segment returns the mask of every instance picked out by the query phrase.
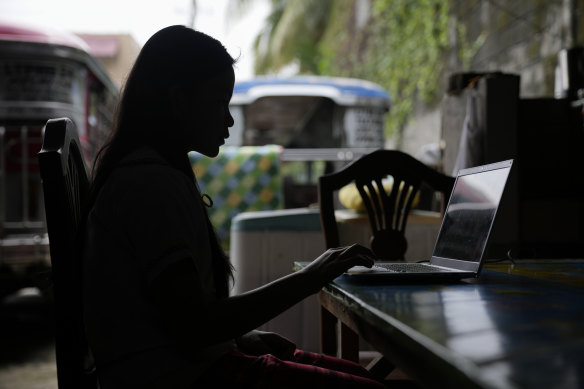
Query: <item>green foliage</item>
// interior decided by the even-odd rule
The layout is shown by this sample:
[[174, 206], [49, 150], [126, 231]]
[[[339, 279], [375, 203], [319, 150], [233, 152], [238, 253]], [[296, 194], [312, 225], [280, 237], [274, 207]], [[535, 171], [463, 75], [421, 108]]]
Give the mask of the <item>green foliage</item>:
[[273, 43], [273, 34], [281, 19], [286, 5], [287, 0], [272, 0], [272, 10], [266, 21], [265, 25], [256, 38], [254, 44], [254, 49], [256, 57], [254, 66], [256, 74], [261, 74], [265, 73], [272, 68], [275, 61], [269, 54], [270, 48]]
[[458, 55], [464, 64], [468, 64], [485, 37], [471, 45], [464, 40], [465, 29], [449, 17], [449, 0], [371, 0], [368, 19], [364, 26], [356, 26], [356, 8], [364, 4], [353, 0], [272, 0], [272, 12], [265, 29], [256, 40], [256, 73], [261, 74], [277, 70], [292, 62], [300, 64], [300, 73], [308, 73], [361, 78], [373, 81], [387, 89], [392, 98], [392, 105], [386, 123], [386, 135], [399, 138], [418, 101], [430, 105], [437, 102], [440, 78], [443, 73], [444, 59], [449, 48], [448, 23], [454, 23], [459, 45]]
[[[467, 30], [466, 25], [460, 23], [456, 20], [454, 20], [456, 29], [458, 46], [458, 57], [461, 63], [462, 69], [466, 71], [470, 70], [471, 64], [472, 59], [481, 46], [483, 45], [487, 37], [487, 34], [483, 32], [472, 42], [467, 41]], [[538, 46], [539, 48], [539, 41]]]
[[[378, 83], [387, 89], [392, 97], [392, 105], [386, 125], [386, 135], [390, 136], [401, 132], [412, 112], [416, 101], [420, 99], [428, 103], [435, 101], [437, 95], [443, 55], [448, 47], [448, 36], [449, 12], [448, 1], [440, 0], [373, 0], [370, 21], [364, 31], [349, 33], [350, 42], [330, 39], [337, 34], [326, 35], [327, 39], [321, 42], [320, 72], [364, 78]], [[350, 26], [350, 15], [344, 15], [336, 19], [346, 26]], [[349, 12], [354, 8], [353, 4], [347, 8], [346, 1], [340, 1]], [[330, 30], [338, 30], [343, 27], [335, 26]]]
[[265, 28], [256, 39], [255, 48], [256, 57], [255, 70], [258, 74], [279, 70], [284, 66], [295, 61], [300, 65], [301, 73], [316, 73], [318, 69], [318, 43], [329, 22], [328, 18], [333, 0], [296, 0], [292, 1], [280, 0], [272, 0], [272, 12], [269, 17]]

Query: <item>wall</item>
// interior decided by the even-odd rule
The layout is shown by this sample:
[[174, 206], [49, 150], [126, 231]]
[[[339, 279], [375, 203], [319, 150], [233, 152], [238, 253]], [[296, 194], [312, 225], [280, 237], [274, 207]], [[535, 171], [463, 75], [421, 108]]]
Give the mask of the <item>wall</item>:
[[[450, 0], [451, 18], [450, 38], [453, 48], [444, 58], [446, 65], [441, 78], [442, 82], [441, 88], [445, 91], [448, 75], [463, 71], [501, 71], [521, 76], [520, 93], [521, 98], [536, 97], [552, 97], [554, 93], [555, 68], [557, 61], [557, 54], [561, 49], [584, 44], [584, 25], [581, 21], [584, 10], [584, 0], [557, 0], [553, 1], [535, 0]], [[405, 151], [416, 155], [424, 144], [431, 142], [439, 142], [441, 129], [434, 119], [430, 125], [425, 118], [442, 114], [442, 104], [426, 107], [419, 103], [413, 118], [406, 128], [401, 148]], [[464, 64], [459, 55], [461, 47], [472, 53], [474, 44], [475, 54], [469, 58], [468, 64]]]
[[[484, 43], [472, 58], [470, 70], [481, 71], [500, 70], [504, 72], [520, 74], [521, 78], [521, 97], [530, 97], [553, 96], [553, 91], [555, 68], [557, 61], [557, 54], [561, 49], [570, 47], [579, 42], [577, 28], [578, 20], [573, 17], [579, 14], [577, 1], [561, 1], [519, 0], [510, 2], [501, 0], [451, 0], [453, 17], [463, 23], [466, 28], [465, 38], [471, 42], [477, 39], [482, 34], [485, 38]], [[458, 41], [455, 46], [461, 47]]]

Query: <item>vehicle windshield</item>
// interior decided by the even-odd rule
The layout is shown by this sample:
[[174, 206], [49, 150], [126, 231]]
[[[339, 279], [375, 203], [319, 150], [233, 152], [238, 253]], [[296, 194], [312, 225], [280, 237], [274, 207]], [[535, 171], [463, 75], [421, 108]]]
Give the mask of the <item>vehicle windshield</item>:
[[272, 96], [258, 99], [244, 108], [245, 116], [244, 132], [242, 141], [244, 145], [259, 145], [274, 144], [281, 145], [287, 148], [331, 148], [340, 147], [342, 143], [342, 135], [341, 126], [336, 124], [341, 117], [332, 100], [323, 97], [305, 96]]

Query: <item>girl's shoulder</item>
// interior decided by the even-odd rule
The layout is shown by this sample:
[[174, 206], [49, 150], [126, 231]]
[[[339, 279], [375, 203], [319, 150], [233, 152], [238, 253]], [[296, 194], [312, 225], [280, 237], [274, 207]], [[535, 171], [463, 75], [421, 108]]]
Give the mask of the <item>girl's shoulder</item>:
[[159, 180], [175, 180], [183, 175], [174, 168], [161, 156], [157, 152], [150, 148], [144, 147], [129, 154], [124, 158], [120, 162], [116, 167], [115, 172], [133, 181], [147, 182], [151, 182]]
[[108, 187], [119, 195], [123, 193], [127, 196], [139, 196], [170, 197], [191, 195], [192, 189], [187, 177], [181, 172], [174, 168], [169, 164], [158, 154], [153, 150], [148, 148], [144, 148], [135, 151], [126, 156], [116, 167], [109, 178], [106, 187]]
[[130, 153], [121, 160], [116, 166], [116, 170], [138, 170], [162, 168], [170, 168], [170, 165], [154, 150], [148, 147], [143, 147]]

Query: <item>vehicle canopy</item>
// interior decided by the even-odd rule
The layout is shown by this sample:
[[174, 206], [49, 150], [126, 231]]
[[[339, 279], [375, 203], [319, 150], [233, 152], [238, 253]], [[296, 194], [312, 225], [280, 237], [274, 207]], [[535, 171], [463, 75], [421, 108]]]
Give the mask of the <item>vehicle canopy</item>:
[[[88, 47], [83, 40], [74, 35], [51, 29], [11, 23], [3, 21], [0, 24], [0, 116], [1, 124], [30, 122], [43, 124], [50, 118], [61, 116], [70, 117], [75, 123], [82, 141], [89, 137], [95, 120], [107, 118], [97, 118], [98, 113], [91, 111], [97, 106], [108, 105], [108, 120], [118, 94], [118, 89], [110, 78], [101, 64], [89, 54]], [[109, 101], [94, 101], [97, 99], [106, 99]]]
[[315, 76], [274, 77], [262, 76], [246, 81], [236, 82], [230, 107], [235, 120], [227, 145], [254, 145], [277, 144], [287, 148], [331, 148], [354, 147], [379, 148], [384, 146], [384, 116], [390, 107], [390, 97], [382, 87], [372, 82], [359, 79]]
[[[87, 164], [92, 161], [96, 151], [106, 138], [111, 122], [119, 91], [102, 66], [88, 51], [87, 45], [77, 36], [52, 29], [0, 21], [0, 272], [4, 274], [19, 274], [5, 278], [24, 280], [27, 272], [48, 266], [48, 241], [45, 228], [43, 199], [36, 155], [41, 147], [43, 126], [50, 118], [69, 117], [75, 122]], [[6, 288], [0, 287], [0, 297]]]

